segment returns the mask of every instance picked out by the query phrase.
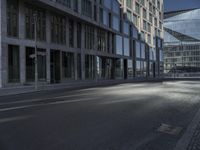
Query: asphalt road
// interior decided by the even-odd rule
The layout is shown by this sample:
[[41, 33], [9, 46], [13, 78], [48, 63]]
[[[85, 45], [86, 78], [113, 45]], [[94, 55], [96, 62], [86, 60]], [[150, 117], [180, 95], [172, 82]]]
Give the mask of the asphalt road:
[[[0, 97], [0, 150], [172, 150], [185, 131], [191, 121], [200, 107], [200, 82], [194, 81], [178, 81], [180, 82], [150, 83], [133, 84], [133, 83], [104, 87], [74, 90], [70, 91], [60, 90], [41, 92]], [[157, 130], [163, 124], [167, 124], [176, 127], [180, 127], [180, 132], [171, 134]]]

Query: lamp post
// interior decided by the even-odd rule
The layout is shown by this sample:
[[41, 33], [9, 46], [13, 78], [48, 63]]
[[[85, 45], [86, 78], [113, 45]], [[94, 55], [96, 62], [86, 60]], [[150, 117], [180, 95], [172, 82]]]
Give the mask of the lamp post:
[[38, 59], [37, 44], [37, 20], [38, 22], [37, 18], [38, 20], [37, 16], [38, 18], [37, 12], [34, 12], [33, 16], [34, 20], [34, 30], [35, 44], [35, 58], [34, 56], [35, 60], [35, 90], [38, 90]]

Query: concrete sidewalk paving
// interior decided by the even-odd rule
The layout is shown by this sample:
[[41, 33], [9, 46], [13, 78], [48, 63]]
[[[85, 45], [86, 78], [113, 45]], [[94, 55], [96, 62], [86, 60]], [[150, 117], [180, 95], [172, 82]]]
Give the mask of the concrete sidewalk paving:
[[199, 111], [198, 111], [193, 119], [187, 128], [185, 132], [178, 142], [177, 143], [175, 148], [173, 149], [176, 150], [200, 150], [200, 108]]
[[108, 86], [117, 84], [128, 83], [153, 82], [161, 82], [164, 80], [162, 79], [129, 79], [127, 80], [109, 80], [93, 81], [81, 81], [64, 83], [52, 84], [42, 84], [38, 86], [38, 90], [35, 90], [34, 84], [32, 85], [16, 86], [12, 87], [0, 88], [0, 96], [14, 95], [18, 94], [22, 94], [34, 92], [44, 91], [53, 90], [64, 89], [69, 90], [86, 88], [102, 86]]

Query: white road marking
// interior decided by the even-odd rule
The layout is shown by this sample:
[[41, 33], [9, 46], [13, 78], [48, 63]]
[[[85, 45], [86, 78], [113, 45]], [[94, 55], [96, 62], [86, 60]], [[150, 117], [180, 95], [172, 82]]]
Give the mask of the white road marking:
[[53, 97], [43, 98], [33, 99], [27, 100], [29, 99], [18, 101], [12, 102], [0, 103], [0, 106], [8, 105], [15, 104], [27, 103], [36, 102], [42, 101], [56, 99], [67, 98], [71, 97], [69, 98], [73, 97], [86, 96], [97, 95], [97, 93], [90, 93], [78, 94], [79, 93], [72, 95], [61, 96]]
[[45, 103], [41, 104], [37, 104], [27, 105], [15, 107], [4, 108], [0, 109], [0, 112], [2, 112], [16, 110], [28, 108], [35, 107], [44, 106], [51, 105], [62, 104], [66, 103], [64, 104], [70, 103], [83, 102], [88, 101], [97, 100], [97, 98], [81, 98], [83, 99], [76, 100], [72, 100], [60, 101], [52, 102], [44, 104]]

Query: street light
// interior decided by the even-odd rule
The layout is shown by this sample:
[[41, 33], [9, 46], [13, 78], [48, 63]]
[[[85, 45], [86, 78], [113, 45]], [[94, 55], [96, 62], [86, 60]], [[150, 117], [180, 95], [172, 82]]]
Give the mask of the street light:
[[34, 21], [34, 30], [35, 44], [35, 56], [34, 54], [35, 58], [34, 56], [35, 60], [35, 90], [38, 90], [38, 60], [37, 45], [37, 23], [38, 19], [37, 21], [38, 17], [37, 19], [38, 15], [36, 10], [33, 15]]

